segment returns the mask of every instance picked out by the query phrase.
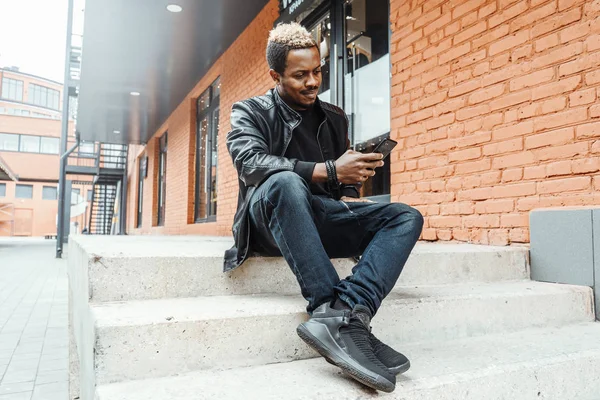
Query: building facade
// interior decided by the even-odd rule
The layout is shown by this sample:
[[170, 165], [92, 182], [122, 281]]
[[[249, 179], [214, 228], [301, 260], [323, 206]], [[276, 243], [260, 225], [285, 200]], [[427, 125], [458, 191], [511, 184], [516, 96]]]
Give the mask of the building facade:
[[[0, 156], [4, 163], [12, 172], [13, 179], [0, 179], [0, 206], [3, 211], [0, 221], [0, 236], [45, 236], [56, 235], [56, 222], [58, 205], [57, 196], [58, 190], [62, 97], [63, 84], [57, 82], [20, 72], [13, 68], [0, 69]], [[74, 191], [85, 197], [85, 189], [83, 185], [74, 185]], [[78, 223], [83, 225], [85, 218], [84, 214]], [[74, 196], [73, 202], [78, 202], [78, 197]]]
[[271, 0], [213, 65], [145, 145], [129, 147], [127, 225], [129, 234], [188, 234], [229, 235], [237, 203], [238, 179], [225, 145], [231, 107], [235, 101], [264, 93], [273, 87], [265, 57], [267, 34], [277, 22], [298, 21], [306, 26], [319, 44], [324, 71], [320, 98], [343, 107], [349, 117], [351, 142], [357, 150], [367, 150], [387, 136], [400, 142], [376, 177], [365, 186], [363, 195], [382, 201], [404, 202], [419, 209], [426, 218], [422, 239], [501, 245], [529, 242], [529, 210], [544, 207], [600, 204], [600, 30], [600, 2], [588, 0]]

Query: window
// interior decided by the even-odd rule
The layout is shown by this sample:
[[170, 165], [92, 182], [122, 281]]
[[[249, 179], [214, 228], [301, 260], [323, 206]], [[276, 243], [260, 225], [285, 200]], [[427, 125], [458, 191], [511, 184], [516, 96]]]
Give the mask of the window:
[[8, 134], [0, 133], [0, 151], [19, 151], [19, 135], [13, 134]]
[[138, 186], [137, 191], [138, 191], [137, 214], [137, 220], [136, 227], [138, 228], [142, 227], [143, 217], [143, 198], [144, 180], [146, 176], [147, 166], [148, 160], [147, 156], [144, 156], [139, 159], [138, 172]]
[[198, 98], [197, 107], [197, 115], [196, 164], [195, 203], [195, 222], [215, 221], [217, 212], [217, 184], [218, 150], [219, 113], [220, 87], [220, 77]]
[[59, 104], [60, 96], [60, 92], [57, 90], [38, 85], [32, 83], [29, 86], [29, 103], [31, 103], [40, 106], [58, 110], [60, 109]]
[[0, 197], [5, 197], [6, 195], [6, 184], [4, 183], [0, 183]]
[[88, 202], [92, 202], [93, 198], [93, 190], [88, 190], [87, 193], [87, 200]]
[[9, 78], [3, 76], [2, 83], [2, 98], [10, 100], [19, 101], [23, 101], [23, 81]]
[[158, 182], [158, 200], [157, 225], [160, 226], [164, 225], [165, 220], [166, 186], [167, 153], [168, 147], [168, 135], [166, 132], [159, 140], [159, 159]]
[[42, 197], [43, 200], [57, 200], [57, 189], [56, 187], [48, 186], [43, 186]]
[[60, 142], [59, 138], [41, 137], [41, 150], [40, 152], [44, 154], [59, 154], [59, 146]]
[[15, 197], [21, 199], [32, 199], [33, 197], [33, 186], [31, 185], [27, 185], [17, 184], [16, 187]]
[[94, 142], [81, 142], [78, 149], [79, 154], [79, 157], [88, 158], [95, 158], [96, 155], [95, 150], [95, 146]]
[[79, 204], [80, 200], [81, 189], [77, 188], [72, 188], [71, 193], [71, 205], [75, 205]]
[[19, 148], [21, 152], [40, 153], [40, 136], [33, 136], [21, 135], [20, 144]]

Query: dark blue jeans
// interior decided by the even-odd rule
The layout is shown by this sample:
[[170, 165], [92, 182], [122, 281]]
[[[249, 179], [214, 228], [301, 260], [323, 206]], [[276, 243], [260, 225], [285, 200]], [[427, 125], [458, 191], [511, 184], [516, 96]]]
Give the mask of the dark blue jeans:
[[[300, 176], [292, 172], [280, 172], [269, 177], [254, 193], [250, 203], [251, 241], [252, 248], [262, 254], [270, 256], [283, 256], [298, 280], [302, 294], [308, 302], [307, 311], [311, 312], [320, 305], [338, 297], [352, 307], [357, 304], [368, 306], [374, 315], [395, 284], [408, 258], [422, 231], [423, 217], [419, 211], [407, 205], [399, 203], [386, 204], [361, 202], [342, 202], [323, 196], [316, 196], [311, 193], [307, 184]], [[352, 275], [341, 280], [329, 259], [361, 256], [360, 260], [352, 270]]]

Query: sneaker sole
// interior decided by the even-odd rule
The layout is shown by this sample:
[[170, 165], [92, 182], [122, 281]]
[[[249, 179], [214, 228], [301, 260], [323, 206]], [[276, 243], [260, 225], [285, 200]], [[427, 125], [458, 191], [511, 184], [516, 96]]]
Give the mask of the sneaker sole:
[[[339, 346], [331, 336], [326, 326], [316, 323], [311, 324], [311, 328], [306, 327], [307, 323], [298, 325], [297, 332], [300, 338], [329, 362], [340, 368], [354, 379], [365, 385], [374, 389], [386, 392], [392, 392], [395, 388], [395, 384], [386, 379], [382, 376], [367, 369], [362, 366], [346, 354]], [[311, 332], [311, 330], [318, 332]]]
[[[388, 367], [389, 372], [394, 375], [398, 375], [402, 374], [406, 372], [410, 369], [411, 363], [410, 365], [410, 361], [407, 361], [407, 363], [394, 367]], [[324, 357], [327, 362], [333, 365], [336, 365], [328, 358]]]

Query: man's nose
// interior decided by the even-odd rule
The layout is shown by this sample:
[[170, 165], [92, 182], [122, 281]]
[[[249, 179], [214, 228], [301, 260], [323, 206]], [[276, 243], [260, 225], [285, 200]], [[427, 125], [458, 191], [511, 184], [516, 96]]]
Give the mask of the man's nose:
[[319, 85], [319, 81], [317, 76], [315, 75], [317, 74], [309, 74], [308, 79], [306, 83], [306, 86], [311, 87], [318, 87]]

